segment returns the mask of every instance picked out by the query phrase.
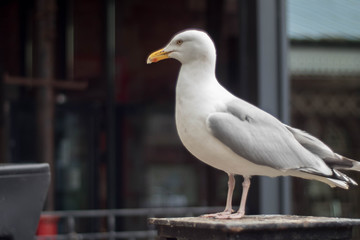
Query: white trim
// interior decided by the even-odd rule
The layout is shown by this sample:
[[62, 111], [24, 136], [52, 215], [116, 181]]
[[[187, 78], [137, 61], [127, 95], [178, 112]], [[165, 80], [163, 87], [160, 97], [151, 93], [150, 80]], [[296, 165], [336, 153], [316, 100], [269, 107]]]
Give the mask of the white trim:
[[321, 75], [344, 76], [360, 76], [360, 48], [350, 48], [316, 47], [312, 47], [300, 46], [298, 47], [291, 47], [289, 58], [289, 63], [290, 71], [292, 75], [314, 75], [316, 76]]

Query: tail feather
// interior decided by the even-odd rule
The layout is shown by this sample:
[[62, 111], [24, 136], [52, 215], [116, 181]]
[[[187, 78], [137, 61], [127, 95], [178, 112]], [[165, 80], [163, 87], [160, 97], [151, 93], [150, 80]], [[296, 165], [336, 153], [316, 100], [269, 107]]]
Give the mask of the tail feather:
[[349, 186], [347, 182], [340, 180], [330, 178], [326, 178], [325, 177], [326, 181], [323, 181], [328, 184], [332, 187], [339, 187], [345, 189], [349, 189]]
[[360, 162], [357, 161], [340, 155], [338, 154], [335, 155], [341, 159], [341, 161], [348, 163], [347, 164], [347, 166], [337, 166], [334, 168], [338, 169], [351, 170], [356, 171], [360, 171]]
[[360, 163], [356, 161], [353, 162], [353, 167], [348, 170], [360, 171]]
[[349, 184], [356, 186], [358, 185], [356, 181], [355, 181], [351, 178], [345, 174], [335, 169], [332, 169], [333, 173], [334, 174], [330, 177], [325, 178], [331, 183], [330, 186], [334, 185], [342, 188], [347, 189], [349, 188]]
[[358, 185], [356, 181], [355, 181], [351, 178], [345, 174], [341, 172], [336, 169], [331, 169], [332, 171], [332, 175], [327, 175], [319, 174], [318, 172], [310, 171], [308, 170], [310, 169], [301, 169], [301, 172], [310, 174], [311, 175], [315, 178], [314, 179], [322, 181], [328, 184], [332, 187], [340, 187], [346, 189], [350, 188], [349, 187], [349, 184], [357, 186]]
[[338, 171], [339, 170], [333, 169], [333, 171], [337, 179], [342, 180], [346, 182], [356, 186], [358, 185], [357, 182], [354, 181], [354, 180], [343, 173]]
[[318, 157], [323, 160], [326, 165], [332, 170], [332, 174], [328, 174], [320, 173], [317, 169], [313, 169], [308, 167], [303, 167], [297, 171], [299, 171], [313, 175], [313, 178], [324, 182], [328, 184], [332, 187], [340, 187], [345, 189], [349, 189], [349, 185], [358, 185], [356, 182], [345, 174], [337, 170], [347, 170], [360, 171], [360, 162], [349, 158], [344, 157], [334, 152], [325, 144], [320, 140], [313, 136], [301, 130], [284, 125], [293, 135], [296, 140], [307, 150]]

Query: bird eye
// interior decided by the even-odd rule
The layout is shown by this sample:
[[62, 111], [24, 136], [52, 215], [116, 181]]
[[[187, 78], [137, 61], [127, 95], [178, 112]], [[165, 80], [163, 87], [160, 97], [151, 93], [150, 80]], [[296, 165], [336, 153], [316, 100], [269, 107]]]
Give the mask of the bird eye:
[[176, 43], [179, 47], [181, 44], [182, 46], [183, 40], [177, 40]]

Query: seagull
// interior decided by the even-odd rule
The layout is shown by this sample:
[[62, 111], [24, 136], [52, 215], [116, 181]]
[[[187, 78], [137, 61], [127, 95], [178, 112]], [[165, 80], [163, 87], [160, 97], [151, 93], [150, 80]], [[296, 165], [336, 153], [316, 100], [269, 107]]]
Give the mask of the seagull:
[[[218, 81], [215, 75], [216, 51], [214, 44], [208, 34], [200, 30], [190, 29], [179, 33], [163, 48], [150, 54], [147, 60], [148, 64], [170, 58], [178, 60], [181, 64], [176, 86], [176, 96], [175, 117], [177, 132], [184, 146], [197, 158], [203, 162], [228, 174], [228, 189], [226, 205], [224, 212], [204, 215], [206, 217], [225, 219], [239, 219], [245, 215], [245, 208], [251, 176], [258, 175], [271, 177], [284, 176], [292, 176], [312, 180], [317, 180], [325, 183], [332, 187], [337, 187], [348, 189], [350, 185], [358, 185], [355, 181], [338, 170], [351, 170], [360, 171], [360, 163], [354, 160], [342, 156], [334, 152], [324, 143], [317, 138], [303, 131], [286, 125], [273, 116], [257, 107], [235, 96], [225, 89]], [[242, 175], [244, 179], [242, 184], [243, 188], [239, 211], [233, 212], [232, 206], [232, 197], [235, 184], [235, 175]]]

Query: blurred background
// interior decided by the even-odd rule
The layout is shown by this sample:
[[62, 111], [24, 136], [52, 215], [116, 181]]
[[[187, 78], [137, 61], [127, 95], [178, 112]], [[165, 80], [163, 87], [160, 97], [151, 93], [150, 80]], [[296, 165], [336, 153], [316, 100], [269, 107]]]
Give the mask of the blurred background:
[[[151, 52], [164, 46], [175, 33], [188, 28], [199, 28], [208, 32], [215, 42], [218, 58], [216, 74], [220, 82], [233, 93], [273, 114], [285, 122], [317, 136], [340, 154], [360, 160], [360, 1], [354, 0], [241, 0], [157, 1], [127, 0], [1, 0], [0, 8], [0, 163], [49, 162], [52, 168], [52, 181], [45, 210], [56, 211], [107, 209], [212, 206], [225, 206], [227, 187], [227, 175], [203, 164], [190, 155], [182, 145], [176, 133], [174, 114], [175, 85], [180, 64], [173, 59], [147, 66], [146, 59]], [[272, 213], [351, 217], [360, 217], [359, 200], [360, 192], [357, 187], [349, 190], [333, 189], [322, 183], [290, 178], [273, 179], [253, 177], [247, 209], [247, 214]], [[238, 206], [242, 180], [239, 176], [233, 203]], [[360, 174], [348, 173], [360, 183]], [[125, 220], [117, 225], [127, 224]]]

